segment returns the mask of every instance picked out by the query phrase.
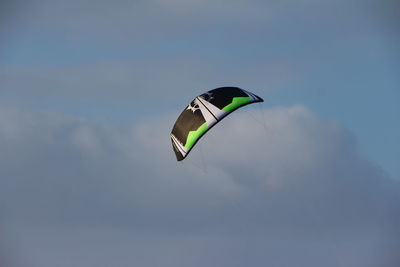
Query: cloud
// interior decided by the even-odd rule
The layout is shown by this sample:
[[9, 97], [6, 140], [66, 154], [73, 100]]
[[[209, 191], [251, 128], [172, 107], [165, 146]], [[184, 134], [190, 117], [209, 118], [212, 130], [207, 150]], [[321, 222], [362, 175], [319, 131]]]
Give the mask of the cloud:
[[[22, 15], [22, 20], [17, 23], [19, 28], [25, 30], [35, 30], [50, 31], [56, 34], [62, 32], [65, 40], [73, 40], [77, 38], [99, 40], [112, 43], [119, 41], [139, 43], [145, 40], [157, 40], [159, 35], [166, 37], [182, 31], [200, 30], [223, 20], [236, 21], [239, 15], [253, 14], [248, 19], [264, 21], [266, 10], [262, 12], [259, 8], [261, 2], [255, 1], [185, 1], [176, 0], [172, 1], [155, 0], [147, 1], [133, 1], [119, 0], [112, 3], [105, 1], [59, 1], [35, 0], [26, 1], [23, 5], [19, 5], [17, 10]], [[261, 4], [261, 7], [270, 6]]]
[[275, 25], [281, 25], [294, 20], [301, 23], [308, 22], [308, 27], [312, 27], [316, 20], [324, 20], [322, 24], [337, 25], [342, 22], [337, 20], [340, 15], [346, 23], [341, 24], [343, 29], [358, 16], [368, 10], [369, 4], [377, 2], [376, 0], [366, 1], [361, 13], [356, 1], [338, 1], [334, 3], [325, 0], [283, 1], [260, 1], [256, 0], [248, 1], [239, 0], [231, 1], [224, 0], [210, 1], [155, 0], [143, 1], [134, 1], [118, 0], [111, 3], [107, 1], [64, 1], [32, 0], [18, 5], [18, 9], [22, 15], [18, 25], [22, 30], [33, 30], [43, 32], [51, 32], [56, 36], [62, 35], [64, 41], [89, 40], [110, 43], [120, 42], [134, 44], [156, 41], [173, 38], [182, 34], [191, 36], [195, 33], [202, 35], [207, 31], [213, 32], [223, 30], [227, 36], [240, 34], [245, 36], [250, 32], [265, 33], [265, 29], [275, 28]]
[[217, 59], [209, 62], [198, 57], [182, 57], [151, 59], [135, 61], [105, 62], [94, 64], [84, 64], [76, 66], [40, 65], [0, 65], [0, 78], [3, 88], [0, 95], [5, 103], [18, 103], [22, 101], [28, 101], [45, 102], [47, 106], [54, 99], [61, 102], [67, 99], [75, 101], [82, 99], [91, 101], [95, 104], [101, 102], [116, 103], [127, 102], [133, 105], [141, 105], [152, 102], [158, 105], [179, 104], [174, 101], [178, 95], [188, 101], [195, 95], [199, 95], [202, 91], [222, 86], [239, 84], [246, 85], [246, 88], [257, 88], [261, 90], [280, 86], [293, 79], [286, 74], [292, 72], [287, 64], [277, 63], [262, 63], [247, 67], [239, 66], [225, 66], [225, 63]]
[[383, 171], [365, 158], [354, 137], [336, 122], [320, 118], [305, 107], [295, 106], [263, 110], [247, 109], [226, 118], [201, 141], [183, 163], [177, 163], [172, 152], [168, 133], [177, 114], [163, 115], [145, 120], [129, 129], [45, 113], [32, 113], [4, 108], [0, 110], [0, 198], [3, 227], [17, 246], [12, 247], [17, 255], [31, 266], [52, 266], [57, 263], [78, 266], [96, 265], [187, 266], [242, 266], [246, 265], [257, 266], [296, 266], [300, 263], [309, 266], [392, 266], [398, 263], [399, 233], [399, 185], [387, 177]]

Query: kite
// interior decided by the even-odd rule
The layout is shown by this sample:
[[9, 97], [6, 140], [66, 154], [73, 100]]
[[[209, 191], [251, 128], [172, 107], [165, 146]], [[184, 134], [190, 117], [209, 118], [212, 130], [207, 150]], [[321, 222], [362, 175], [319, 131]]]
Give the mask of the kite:
[[237, 109], [246, 105], [259, 102], [263, 102], [263, 99], [252, 93], [237, 87], [221, 87], [209, 91], [196, 97], [182, 112], [176, 121], [173, 127], [170, 135], [174, 152], [178, 161], [183, 161], [197, 142], [204, 134], [225, 117]]

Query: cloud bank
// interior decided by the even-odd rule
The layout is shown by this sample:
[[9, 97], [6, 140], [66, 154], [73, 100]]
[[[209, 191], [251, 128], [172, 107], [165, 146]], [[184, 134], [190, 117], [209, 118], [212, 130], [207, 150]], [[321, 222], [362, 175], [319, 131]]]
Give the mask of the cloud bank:
[[262, 110], [248, 109], [227, 118], [204, 138], [182, 164], [175, 162], [168, 135], [176, 114], [164, 115], [144, 121], [129, 129], [45, 113], [30, 113], [4, 108], [0, 108], [0, 209], [4, 228], [10, 242], [3, 243], [4, 251], [11, 249], [21, 266], [139, 266], [299, 266], [396, 266], [400, 261], [397, 254], [399, 247], [399, 185], [388, 178], [382, 170], [364, 157], [354, 137], [336, 122], [320, 118], [307, 108], [299, 106]]

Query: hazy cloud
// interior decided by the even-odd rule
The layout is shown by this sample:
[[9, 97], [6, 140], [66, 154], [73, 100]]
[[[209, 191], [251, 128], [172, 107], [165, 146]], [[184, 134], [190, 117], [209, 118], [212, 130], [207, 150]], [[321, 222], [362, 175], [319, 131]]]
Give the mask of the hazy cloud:
[[265, 34], [265, 30], [275, 29], [277, 25], [285, 27], [297, 22], [305, 23], [311, 28], [322, 26], [315, 24], [316, 19], [329, 30], [330, 26], [341, 24], [340, 28], [344, 30], [354, 22], [365, 18], [374, 6], [382, 1], [370, 0], [364, 1], [361, 6], [358, 1], [339, 1], [313, 0], [295, 1], [291, 0], [281, 1], [260, 1], [256, 0], [248, 1], [239, 0], [231, 1], [224, 0], [210, 1], [155, 0], [145, 1], [134, 1], [118, 0], [113, 2], [88, 0], [84, 1], [65, 1], [34, 0], [25, 2], [17, 1], [14, 8], [19, 15], [20, 20], [15, 19], [16, 28], [25, 31], [51, 32], [53, 36], [63, 38], [66, 42], [80, 40], [100, 41], [106, 43], [112, 43], [119, 42], [135, 44], [163, 39], [169, 39], [184, 34], [189, 35], [198, 34], [203, 35], [207, 32], [223, 31], [227, 37], [234, 35], [247, 35], [251, 32]]
[[0, 95], [5, 99], [12, 99], [15, 103], [22, 99], [37, 98], [38, 102], [42, 99], [46, 100], [50, 97], [54, 97], [60, 100], [64, 98], [102, 99], [108, 102], [116, 102], [127, 101], [136, 106], [144, 103], [138, 99], [156, 102], [161, 105], [170, 102], [174, 104], [177, 95], [188, 101], [195, 95], [199, 94], [206, 88], [213, 88], [230, 84], [243, 84], [250, 88], [257, 87], [262, 90], [269, 88], [273, 89], [292, 80], [295, 75], [286, 63], [262, 63], [246, 68], [241, 65], [226, 67], [223, 62], [217, 61], [208, 62], [197, 57], [183, 58], [173, 58], [153, 60], [143, 60], [123, 62], [108, 62], [75, 66], [33, 65], [22, 66], [16, 65], [0, 65], [0, 81], [3, 87]]
[[202, 140], [183, 164], [175, 162], [168, 134], [176, 114], [146, 120], [130, 129], [121, 129], [111, 125], [104, 125], [43, 113], [30, 113], [2, 108], [0, 112], [0, 168], [1, 184], [0, 188], [1, 210], [4, 226], [18, 245], [13, 248], [31, 266], [90, 266], [94, 265], [189, 266], [217, 265], [222, 266], [264, 266], [268, 264], [279, 266], [296, 266], [300, 263], [315, 266], [392, 266], [398, 263], [399, 233], [398, 222], [399, 186], [363, 156], [354, 137], [334, 121], [319, 118], [307, 108], [295, 106], [256, 111], [250, 109], [227, 118]]

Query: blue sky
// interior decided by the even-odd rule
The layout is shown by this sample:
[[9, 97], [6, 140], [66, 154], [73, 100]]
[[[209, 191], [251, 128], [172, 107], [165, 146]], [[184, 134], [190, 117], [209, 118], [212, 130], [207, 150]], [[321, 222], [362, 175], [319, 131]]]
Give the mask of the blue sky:
[[[242, 266], [252, 258], [252, 267], [266, 262], [261, 252], [230, 243], [256, 243], [263, 247], [274, 247], [275, 255], [270, 262], [276, 266], [292, 266], [296, 261], [285, 260], [284, 253], [295, 253], [299, 241], [282, 236], [288, 230], [305, 242], [307, 249], [294, 257], [308, 266], [321, 266], [323, 258], [309, 256], [313, 250], [329, 254], [329, 248], [335, 247], [332, 259], [342, 258], [347, 266], [366, 266], [362, 259], [367, 250], [387, 247], [387, 253], [372, 255], [380, 267], [398, 261], [390, 252], [399, 248], [394, 233], [398, 228], [383, 228], [374, 218], [379, 214], [384, 217], [381, 225], [392, 225], [400, 219], [390, 208], [398, 203], [398, 182], [400, 178], [400, 125], [398, 121], [400, 110], [399, 4], [395, 1], [360, 0], [242, 1], [215, 0], [211, 1], [154, 0], [148, 1], [67, 1], [33, 0], [28, 2], [6, 1], [1, 2], [0, 83], [0, 139], [3, 185], [11, 191], [4, 195], [4, 231], [17, 246], [16, 253], [34, 266], [52, 266], [68, 256], [75, 266], [91, 266], [93, 259], [86, 259], [75, 250], [68, 231], [78, 240], [83, 230], [82, 245], [94, 255], [110, 250], [109, 261], [119, 260], [120, 267], [132, 261], [127, 250], [139, 248], [143, 255], [136, 263], [145, 266], [196, 266], [197, 251], [209, 245], [222, 253], [219, 257], [206, 250], [202, 265], [218, 262], [218, 266]], [[193, 161], [177, 170], [168, 138], [170, 129], [180, 110], [195, 96], [207, 90], [226, 85], [238, 86], [255, 93], [267, 101], [260, 108], [248, 108], [257, 117], [266, 119], [267, 131], [246, 124], [246, 110], [222, 126], [199, 146], [213, 150], [207, 175], [193, 165], [199, 156], [194, 150]], [[257, 164], [247, 160], [253, 153], [243, 145], [243, 159], [228, 148], [226, 152], [214, 151], [223, 129], [237, 134], [228, 141], [242, 143], [242, 139], [261, 138], [260, 147], [273, 151], [257, 154], [262, 159]], [[362, 207], [358, 199], [384, 209], [381, 214], [374, 209], [362, 211], [359, 218], [337, 219]], [[301, 228], [290, 221], [306, 221], [305, 214], [311, 215], [311, 222], [328, 231], [322, 239], [315, 229]], [[314, 211], [305, 206], [298, 207], [291, 197], [283, 197], [289, 192], [295, 193], [300, 203], [322, 202]], [[344, 243], [365, 245], [351, 255], [340, 249]], [[250, 225], [255, 227], [254, 232], [236, 236], [231, 233]], [[289, 219], [276, 210], [296, 211], [296, 206], [302, 212]], [[354, 225], [364, 225], [366, 235], [360, 227], [349, 239], [339, 237], [353, 230]], [[263, 237], [274, 233], [271, 244], [253, 236], [257, 231]], [[172, 234], [163, 231], [178, 221], [179, 229]], [[271, 220], [254, 215], [267, 210], [275, 219]], [[250, 211], [233, 211], [229, 200]], [[151, 258], [153, 251], [170, 264], [163, 264]], [[180, 261], [173, 260], [184, 247], [188, 254]], [[124, 231], [141, 241], [136, 243], [119, 234]], [[107, 239], [116, 239], [117, 247], [106, 247]], [[220, 221], [227, 221], [227, 232], [220, 229]], [[192, 209], [181, 203], [192, 197]], [[139, 214], [138, 222], [124, 213]], [[175, 249], [165, 250], [168, 242], [176, 244]], [[332, 185], [331, 192], [325, 188], [324, 182]], [[54, 257], [45, 256], [47, 250], [54, 252]], [[243, 171], [251, 170], [249, 181]], [[104, 226], [104, 235], [95, 238]], [[234, 126], [247, 125], [248, 131]], [[158, 166], [158, 171], [152, 169], [150, 162]], [[50, 248], [53, 242], [58, 243], [58, 248]], [[157, 156], [150, 152], [161, 149]], [[344, 201], [335, 196], [344, 194]], [[187, 223], [181, 214], [188, 214]], [[30, 206], [23, 201], [32, 199]], [[341, 212], [342, 205], [349, 206]]]

